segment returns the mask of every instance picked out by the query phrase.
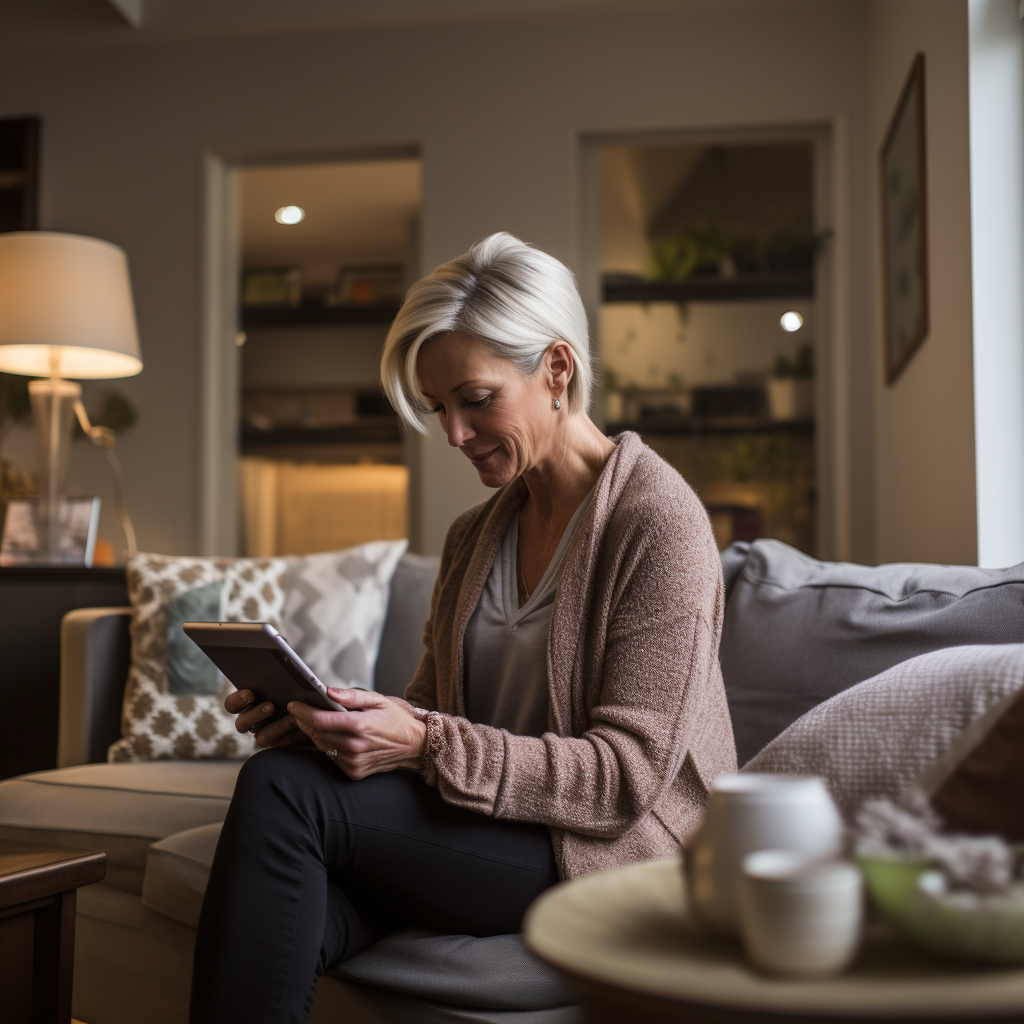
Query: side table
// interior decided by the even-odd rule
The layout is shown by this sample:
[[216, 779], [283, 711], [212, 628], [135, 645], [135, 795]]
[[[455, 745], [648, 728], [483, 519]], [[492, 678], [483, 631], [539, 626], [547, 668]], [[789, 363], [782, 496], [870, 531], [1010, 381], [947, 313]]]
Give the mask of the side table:
[[684, 1021], [688, 1024], [746, 1024], [789, 1021], [858, 1024], [917, 1021], [965, 1024], [985, 1020], [1024, 1021], [1024, 969], [966, 966], [922, 953], [883, 926], [869, 929], [859, 955], [849, 972], [834, 978], [806, 981], [769, 977], [749, 968], [739, 941], [708, 934], [688, 917], [679, 857], [600, 872], [553, 888], [536, 900], [525, 918], [524, 940], [534, 953], [566, 974], [580, 994], [589, 1024], [618, 1024], [623, 1021]]
[[0, 1018], [13, 1024], [69, 1024], [71, 1017], [76, 891], [81, 886], [100, 881], [106, 872], [106, 855], [99, 851], [0, 838], [0, 1014]]

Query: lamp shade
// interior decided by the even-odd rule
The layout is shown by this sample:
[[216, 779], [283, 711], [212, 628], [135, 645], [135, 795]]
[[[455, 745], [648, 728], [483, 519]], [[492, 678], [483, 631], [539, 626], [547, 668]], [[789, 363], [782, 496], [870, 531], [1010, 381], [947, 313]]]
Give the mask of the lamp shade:
[[121, 248], [105, 241], [75, 235], [32, 231], [0, 234], [0, 371], [37, 376], [61, 376], [80, 379], [127, 377], [138, 373], [142, 368], [126, 255]]

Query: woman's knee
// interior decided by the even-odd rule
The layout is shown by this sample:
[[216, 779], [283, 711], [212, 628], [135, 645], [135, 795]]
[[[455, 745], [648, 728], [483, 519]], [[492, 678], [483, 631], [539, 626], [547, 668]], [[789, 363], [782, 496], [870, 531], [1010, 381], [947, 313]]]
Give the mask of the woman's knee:
[[248, 758], [240, 769], [236, 782], [233, 799], [235, 803], [253, 801], [258, 805], [263, 802], [279, 800], [283, 797], [291, 801], [295, 795], [307, 794], [319, 785], [324, 774], [323, 766], [318, 762], [324, 758], [319, 752], [284, 748], [272, 748], [260, 751]]

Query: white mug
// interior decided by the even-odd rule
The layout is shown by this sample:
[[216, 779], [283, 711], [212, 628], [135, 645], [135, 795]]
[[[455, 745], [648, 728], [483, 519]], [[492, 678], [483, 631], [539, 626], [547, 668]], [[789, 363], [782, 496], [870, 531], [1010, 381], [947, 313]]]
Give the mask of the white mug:
[[741, 929], [748, 956], [756, 966], [771, 973], [797, 977], [818, 977], [838, 973], [851, 963], [858, 948], [863, 922], [863, 892], [861, 875], [854, 863], [838, 860], [825, 861], [790, 851], [772, 851], [755, 852], [744, 859], [739, 891]]
[[737, 934], [739, 927], [737, 892], [743, 858], [750, 853], [767, 849], [790, 849], [821, 858], [836, 856], [842, 848], [843, 822], [821, 778], [750, 773], [721, 776], [713, 782], [708, 806], [700, 824], [685, 840], [684, 864], [689, 902], [699, 920], [717, 931]]

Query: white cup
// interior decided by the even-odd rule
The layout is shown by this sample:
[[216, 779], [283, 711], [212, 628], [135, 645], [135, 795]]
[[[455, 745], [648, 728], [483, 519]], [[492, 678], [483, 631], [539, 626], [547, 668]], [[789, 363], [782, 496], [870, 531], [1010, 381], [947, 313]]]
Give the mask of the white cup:
[[758, 967], [770, 973], [800, 977], [826, 976], [840, 972], [852, 962], [859, 944], [863, 920], [863, 894], [861, 874], [855, 865], [846, 861], [816, 859], [805, 854], [784, 850], [768, 850], [751, 854], [744, 858], [739, 890], [741, 931], [749, 958]]
[[699, 920], [715, 930], [737, 934], [739, 927], [737, 892], [743, 858], [751, 852], [768, 849], [792, 849], [820, 858], [836, 857], [842, 848], [843, 822], [822, 780], [814, 777], [743, 773], [718, 777], [712, 785], [709, 803], [701, 823], [685, 840], [684, 867], [690, 904]]

